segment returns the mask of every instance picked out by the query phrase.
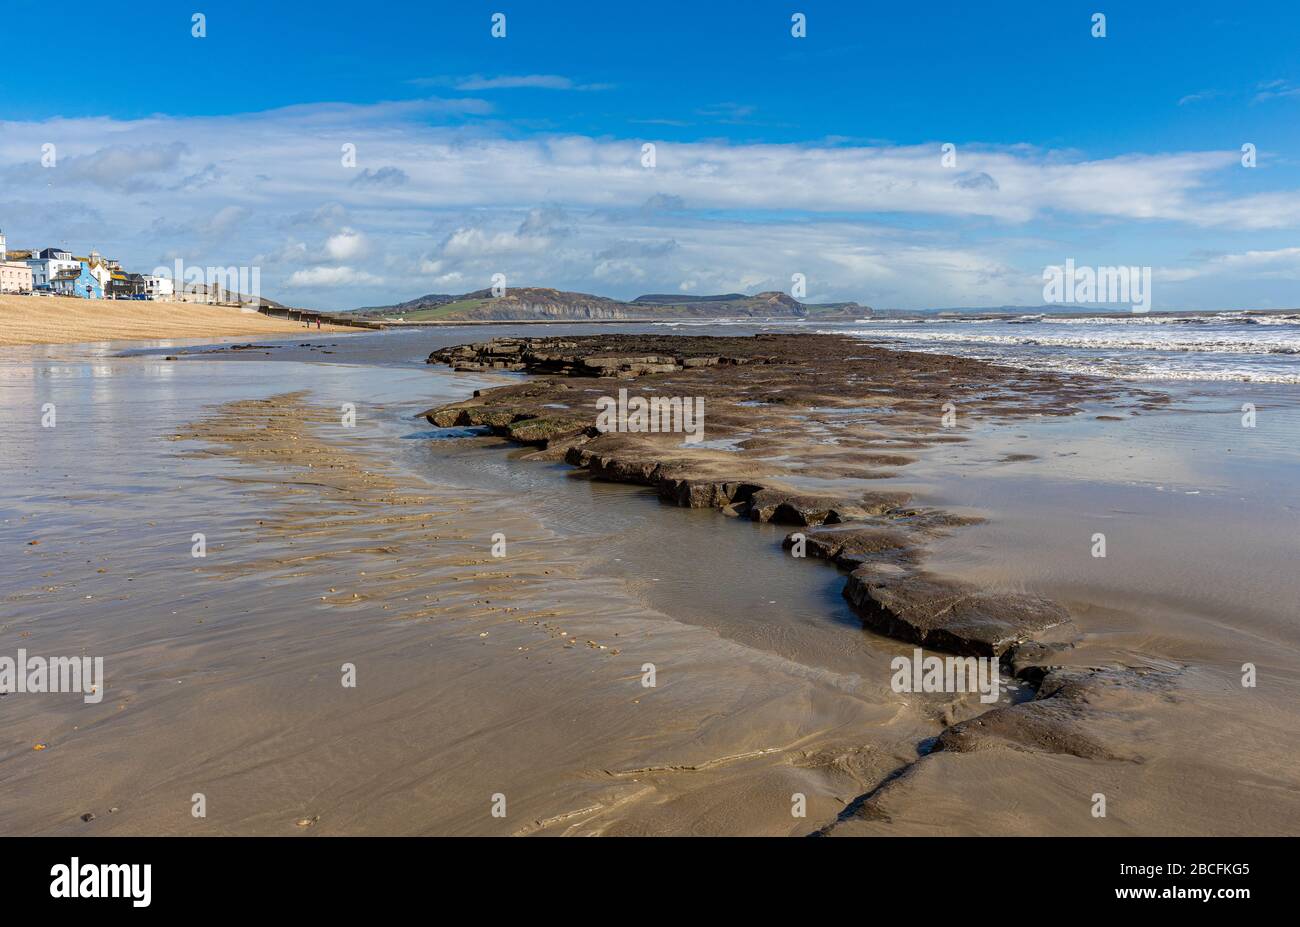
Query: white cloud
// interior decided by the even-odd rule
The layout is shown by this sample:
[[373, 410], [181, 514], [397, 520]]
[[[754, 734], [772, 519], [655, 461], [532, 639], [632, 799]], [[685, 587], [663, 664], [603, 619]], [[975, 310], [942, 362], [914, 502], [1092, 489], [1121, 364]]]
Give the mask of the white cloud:
[[[150, 268], [177, 256], [196, 264], [259, 264], [264, 289], [321, 287], [318, 304], [338, 307], [408, 298], [424, 292], [490, 286], [491, 273], [506, 272], [510, 280], [634, 296], [643, 289], [670, 292], [688, 280], [696, 293], [787, 288], [792, 271], [808, 274], [811, 299], [855, 299], [887, 305], [990, 305], [1039, 299], [1043, 258], [1017, 242], [1065, 226], [1065, 235], [1125, 235], [1140, 248], [1170, 240], [1169, 227], [1224, 252], [1264, 251], [1281, 243], [1244, 237], [1300, 226], [1300, 190], [1284, 187], [1284, 171], [1243, 171], [1236, 149], [1087, 157], [1022, 147], [959, 145], [957, 170], [941, 166], [939, 145], [743, 144], [657, 141], [655, 170], [641, 167], [641, 145], [655, 138], [503, 137], [492, 127], [429, 125], [438, 116], [491, 113], [484, 100], [427, 100], [317, 105], [235, 116], [64, 119], [0, 124], [0, 222], [14, 247], [83, 239], [130, 266]], [[46, 141], [59, 145], [59, 167], [40, 168], [39, 152]], [[1176, 254], [1126, 256], [1126, 262], [1177, 266]], [[373, 287], [363, 301], [333, 292], [334, 287]], [[344, 144], [355, 145], [357, 167], [343, 166]], [[1240, 264], [1223, 266], [1224, 275], [1250, 271]]]
[[[1256, 250], [1239, 253], [1230, 253], [1214, 256], [1193, 267], [1171, 268], [1160, 268], [1157, 273], [1160, 281], [1177, 282], [1212, 276], [1229, 275], [1234, 277], [1259, 279], [1266, 278], [1289, 280], [1300, 286], [1300, 246], [1270, 250]], [[1300, 290], [1296, 299], [1300, 303]]]
[[1300, 86], [1297, 86], [1286, 80], [1277, 79], [1263, 82], [1257, 86], [1257, 91], [1253, 98], [1252, 102], [1263, 102], [1274, 99], [1281, 99], [1295, 97], [1300, 97]]
[[542, 236], [522, 235], [515, 231], [487, 232], [480, 228], [460, 228], [453, 232], [442, 245], [442, 254], [449, 258], [478, 257], [527, 253], [537, 254], [547, 252], [551, 240]]
[[290, 275], [287, 285], [292, 288], [306, 288], [328, 286], [372, 286], [382, 284], [384, 280], [367, 272], [353, 269], [347, 266], [319, 266], [295, 271]]
[[572, 79], [558, 75], [525, 75], [486, 77], [476, 75], [459, 80], [455, 88], [462, 91], [473, 91], [499, 89], [531, 88], [540, 89], [573, 90], [607, 89], [609, 85], [577, 84]]
[[[1239, 164], [1237, 150], [1125, 156], [1090, 160], [1020, 149], [960, 148], [958, 172], [941, 167], [938, 146], [872, 147], [657, 142], [657, 167], [650, 171], [640, 165], [642, 139], [612, 140], [573, 136], [509, 139], [421, 123], [433, 100], [363, 105], [294, 106], [267, 114], [179, 119], [157, 117], [129, 122], [97, 119], [5, 124], [0, 163], [34, 165], [42, 140], [54, 138], [71, 157], [116, 163], [106, 176], [162, 168], [158, 155], [134, 156], [111, 148], [122, 134], [156, 137], [153, 151], [175, 152], [179, 142], [194, 150], [174, 155], [176, 181], [209, 163], [221, 166], [223, 182], [203, 189], [248, 201], [325, 192], [346, 204], [400, 203], [408, 207], [522, 206], [542, 198], [572, 206], [627, 206], [660, 194], [681, 199], [695, 209], [762, 209], [989, 217], [1023, 223], [1048, 212], [1136, 219], [1161, 219], [1205, 225], [1294, 226], [1300, 197], [1293, 189], [1254, 204], [1212, 191], [1215, 174]], [[53, 170], [42, 176], [74, 185], [87, 178], [81, 173]], [[356, 145], [357, 168], [342, 167], [339, 152], [344, 143]], [[394, 184], [363, 183], [386, 169]], [[956, 183], [962, 178], [981, 177], [981, 183]], [[1261, 204], [1268, 207], [1264, 216], [1251, 216]]]
[[412, 85], [423, 87], [451, 86], [460, 91], [475, 91], [509, 89], [536, 89], [588, 91], [612, 89], [613, 85], [602, 83], [580, 83], [562, 75], [546, 74], [484, 76], [476, 74], [457, 78], [442, 76], [414, 78], [406, 82]]
[[368, 244], [364, 235], [350, 228], [345, 228], [326, 240], [324, 250], [329, 259], [333, 261], [344, 261], [353, 259], [362, 255], [368, 251]]

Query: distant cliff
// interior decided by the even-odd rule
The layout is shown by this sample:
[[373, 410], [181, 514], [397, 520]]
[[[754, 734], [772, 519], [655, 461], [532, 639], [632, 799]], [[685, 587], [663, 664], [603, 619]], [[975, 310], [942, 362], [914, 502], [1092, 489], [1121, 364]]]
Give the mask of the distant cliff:
[[768, 291], [751, 296], [738, 293], [708, 296], [648, 294], [627, 302], [589, 294], [536, 287], [509, 288], [501, 297], [486, 289], [460, 295], [430, 294], [389, 306], [361, 308], [355, 311], [368, 317], [397, 318], [413, 321], [444, 320], [570, 320], [750, 318], [757, 319], [850, 319], [870, 316], [871, 308], [854, 303], [805, 304], [782, 292]]

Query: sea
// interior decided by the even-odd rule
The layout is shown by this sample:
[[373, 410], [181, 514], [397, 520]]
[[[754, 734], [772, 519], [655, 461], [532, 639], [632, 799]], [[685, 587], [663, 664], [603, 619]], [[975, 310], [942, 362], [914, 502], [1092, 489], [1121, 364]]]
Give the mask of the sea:
[[1027, 368], [1144, 381], [1216, 381], [1300, 383], [1300, 312], [1268, 314], [1242, 311], [1114, 315], [1024, 315], [993, 318], [965, 317], [878, 318], [818, 329], [850, 334], [910, 350], [968, 356]]

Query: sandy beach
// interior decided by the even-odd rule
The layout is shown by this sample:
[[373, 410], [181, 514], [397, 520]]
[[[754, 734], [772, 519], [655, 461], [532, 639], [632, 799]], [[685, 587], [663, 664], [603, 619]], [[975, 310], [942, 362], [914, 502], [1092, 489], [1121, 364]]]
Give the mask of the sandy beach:
[[[0, 295], [0, 346], [35, 344], [67, 344], [111, 341], [268, 335], [306, 330], [302, 324], [237, 308], [165, 301], [89, 300], [69, 297]], [[351, 332], [355, 329], [326, 325], [322, 331]]]
[[[928, 727], [919, 715], [860, 692], [857, 676], [809, 667], [677, 621], [639, 601], [618, 579], [593, 575], [591, 549], [552, 533], [505, 493], [433, 486], [374, 454], [376, 407], [368, 406], [355, 433], [342, 430], [334, 410], [297, 392], [225, 402], [170, 434], [130, 468], [146, 483], [177, 467], [202, 483], [171, 498], [167, 522], [112, 506], [117, 492], [93, 479], [61, 498], [93, 499], [120, 539], [101, 537], [90, 560], [81, 565], [84, 539], [37, 515], [6, 521], [5, 532], [25, 535], [24, 583], [8, 588], [4, 639], [41, 652], [72, 646], [114, 654], [110, 693], [99, 705], [6, 697], [5, 782], [0, 788], [0, 825], [7, 833], [188, 834], [275, 834], [800, 833], [806, 822], [790, 817], [788, 794], [802, 792], [819, 818], [902, 758]], [[191, 558], [191, 530], [205, 530], [212, 544], [206, 559]], [[492, 535], [508, 537], [509, 557], [491, 557]], [[358, 671], [355, 690], [339, 685], [345, 662]], [[506, 817], [488, 814], [495, 794], [509, 797]], [[195, 793], [210, 802], [205, 819], [190, 815]], [[218, 366], [268, 376], [258, 363]], [[659, 669], [656, 686], [642, 686], [647, 663]], [[863, 748], [862, 733], [875, 728], [875, 746]]]
[[[657, 372], [624, 370], [613, 342], [588, 351], [546, 343], [543, 371], [517, 347], [457, 348], [479, 333], [368, 332], [348, 339], [267, 341], [260, 351], [165, 346], [135, 351], [11, 348], [0, 354], [0, 410], [10, 478], [0, 492], [0, 536], [15, 560], [3, 583], [0, 651], [104, 656], [105, 697], [91, 705], [75, 694], [0, 696], [0, 830], [14, 834], [764, 834], [1291, 834], [1300, 824], [1300, 783], [1291, 765], [1300, 681], [1300, 641], [1288, 607], [1299, 591], [1283, 563], [1294, 490], [1284, 478], [1290, 445], [1220, 446], [1212, 412], [1234, 409], [1232, 396], [1196, 401], [1144, 385], [1021, 372], [941, 355], [893, 354], [832, 336], [635, 340], [617, 346]], [[891, 687], [891, 661], [914, 652], [907, 625], [931, 635], [926, 652], [995, 653], [1008, 685], [992, 705], [969, 693], [902, 693]], [[686, 446], [680, 434], [586, 434], [594, 397], [618, 393], [702, 396], [709, 414], [703, 442]], [[897, 592], [957, 583], [962, 605], [926, 612], [928, 599]], [[1087, 554], [1099, 518], [1114, 550], [1103, 562]], [[1242, 663], [1259, 664], [1259, 687], [1241, 687]], [[807, 534], [808, 557], [790, 556], [791, 533]], [[1239, 562], [1259, 565], [1243, 597]], [[948, 401], [961, 411], [952, 429], [938, 421]], [[46, 404], [58, 407], [58, 427], [39, 426]], [[609, 367], [607, 378], [576, 374], [581, 366]], [[1279, 393], [1269, 415], [1293, 414]], [[686, 356], [731, 359], [686, 366]]]
[[[932, 716], [941, 729], [916, 755], [848, 804], [820, 834], [1109, 834], [1288, 833], [1300, 822], [1300, 783], [1292, 772], [1297, 630], [1285, 619], [1288, 593], [1257, 598], [1245, 607], [1223, 586], [1192, 597], [1160, 526], [1142, 524], [1107, 531], [1127, 544], [1116, 568], [1100, 570], [1084, 546], [1086, 514], [1074, 523], [1036, 507], [1035, 543], [1007, 543], [1005, 560], [1027, 564], [1017, 574], [931, 566], [931, 547], [961, 553], [986, 544], [979, 529], [1023, 506], [1003, 494], [1001, 508], [944, 510], [918, 504], [899, 473], [939, 449], [988, 473], [1011, 472], [1062, 452], [1054, 442], [1021, 443], [1010, 453], [1006, 426], [1025, 420], [1071, 422], [1090, 412], [1094, 426], [1065, 444], [1073, 456], [1123, 423], [1162, 415], [1171, 400], [1169, 393], [1089, 378], [1037, 374], [945, 356], [894, 352], [835, 337], [767, 334], [750, 339], [632, 336], [506, 339], [434, 351], [429, 360], [465, 370], [516, 369], [546, 376], [428, 411], [431, 424], [487, 427], [544, 459], [561, 459], [598, 479], [648, 486], [668, 505], [717, 511], [741, 521], [795, 525], [783, 547], [807, 543], [807, 556], [832, 561], [848, 576], [843, 593], [865, 628], [887, 638], [943, 652], [998, 657], [1004, 672], [1022, 685], [1012, 702], [989, 710], [955, 699]], [[692, 445], [676, 434], [614, 433], [593, 427], [598, 397], [615, 386], [630, 397], [698, 396], [712, 411], [708, 439]], [[1065, 586], [1030, 552], [1074, 533], [1078, 533], [1068, 572], [1092, 562], [1090, 580]], [[1260, 659], [1269, 661], [1270, 684], [1260, 692], [1241, 676]], [[1089, 800], [1099, 795], [1125, 796], [1105, 817], [1090, 816]], [[1207, 549], [1200, 570], [1224, 572]], [[1163, 588], [1163, 607], [1152, 607], [1152, 591]], [[959, 498], [950, 475], [942, 489]], [[1251, 532], [1266, 537], [1261, 518]]]

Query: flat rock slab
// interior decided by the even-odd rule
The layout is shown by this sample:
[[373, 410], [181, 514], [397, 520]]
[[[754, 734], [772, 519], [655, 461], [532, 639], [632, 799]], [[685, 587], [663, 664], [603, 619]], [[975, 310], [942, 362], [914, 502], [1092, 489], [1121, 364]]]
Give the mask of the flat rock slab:
[[590, 427], [588, 418], [584, 416], [560, 415], [553, 416], [518, 419], [505, 426], [505, 435], [518, 443], [546, 446], [553, 440], [567, 438], [587, 431]]
[[[534, 447], [533, 459], [564, 460], [596, 479], [650, 486], [665, 503], [806, 529], [807, 555], [828, 559], [852, 573], [843, 592], [868, 628], [906, 642], [964, 655], [1001, 657], [1010, 647], [1070, 622], [1065, 609], [1039, 596], [972, 588], [917, 571], [928, 541], [980, 518], [910, 506], [906, 492], [865, 491], [864, 481], [882, 478], [914, 458], [898, 452], [966, 438], [944, 430], [938, 415], [946, 402], [956, 402], [975, 416], [1074, 415], [1085, 401], [1119, 399], [1110, 385], [1006, 368], [970, 359], [891, 351], [842, 336], [765, 334], [735, 338], [611, 334], [557, 338], [507, 338], [440, 349], [429, 356], [429, 363], [520, 366], [541, 378], [475, 392], [475, 398], [428, 411], [434, 425], [489, 426], [495, 434]], [[598, 430], [600, 402], [623, 390], [639, 399], [692, 397], [706, 404], [708, 440], [688, 443], [683, 421], [656, 422], [654, 430]], [[1121, 394], [1130, 401], [1154, 401], [1153, 395], [1125, 389]]]
[[998, 708], [948, 728], [940, 735], [935, 749], [963, 754], [1001, 746], [1033, 752], [1070, 755], [1080, 758], [1140, 762], [1142, 757], [1106, 742], [1104, 719], [1123, 718], [1130, 714], [1142, 714], [1146, 700], [1169, 698], [1177, 674], [1125, 667], [1058, 668], [1046, 673], [1035, 699], [1004, 708]]
[[804, 532], [794, 532], [786, 537], [782, 545], [788, 549], [794, 547], [797, 533], [804, 536], [806, 554], [828, 560], [848, 569], [854, 569], [866, 562], [875, 562], [885, 559], [894, 560], [905, 559], [918, 545], [918, 539], [909, 532], [884, 525], [879, 526], [851, 523], [843, 527], [820, 528]]
[[504, 428], [515, 421], [535, 417], [536, 413], [530, 408], [499, 406], [458, 406], [428, 411], [425, 416], [430, 423], [439, 427], [468, 426], [488, 426], [496, 428]]
[[1011, 646], [1052, 628], [1071, 623], [1068, 612], [1051, 600], [1032, 594], [989, 591], [919, 573], [885, 576], [868, 564], [852, 572], [843, 593], [867, 627], [884, 635], [920, 646], [961, 655], [998, 657]]
[[859, 520], [884, 513], [899, 505], [905, 504], [910, 497], [906, 494], [873, 493], [857, 498], [848, 498], [796, 493], [779, 489], [764, 489], [755, 493], [750, 501], [750, 516], [754, 521], [813, 526], [825, 524], [837, 524]]

